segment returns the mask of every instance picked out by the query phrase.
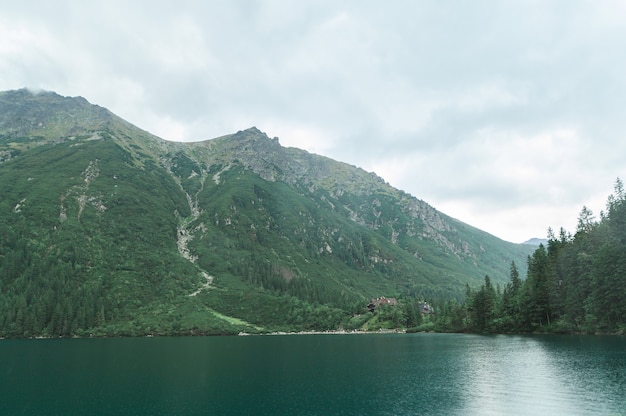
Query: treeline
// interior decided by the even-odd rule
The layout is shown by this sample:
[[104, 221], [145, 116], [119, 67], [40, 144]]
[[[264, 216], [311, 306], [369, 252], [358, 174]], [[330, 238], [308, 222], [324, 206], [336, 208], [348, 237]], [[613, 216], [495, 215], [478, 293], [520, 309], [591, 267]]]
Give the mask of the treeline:
[[527, 279], [521, 280], [515, 262], [510, 265], [510, 281], [503, 287], [494, 286], [487, 275], [481, 287], [476, 290], [467, 289], [465, 304], [446, 302], [441, 305], [436, 321], [437, 330], [477, 332], [583, 332], [587, 333], [604, 332], [624, 333], [626, 326], [626, 196], [621, 180], [617, 179], [613, 194], [607, 199], [606, 211], [602, 211], [598, 220], [586, 206], [580, 212], [576, 231], [573, 236], [561, 228], [558, 237], [549, 229], [547, 246], [541, 245], [528, 259]]

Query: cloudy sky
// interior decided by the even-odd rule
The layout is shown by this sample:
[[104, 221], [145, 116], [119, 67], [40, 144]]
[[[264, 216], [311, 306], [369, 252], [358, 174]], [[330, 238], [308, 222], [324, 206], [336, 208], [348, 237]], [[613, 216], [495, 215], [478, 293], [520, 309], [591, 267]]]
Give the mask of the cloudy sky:
[[373, 171], [394, 186], [424, 200], [445, 213], [509, 241], [521, 242], [533, 237], [545, 237], [548, 227], [574, 232], [578, 215], [584, 204], [598, 216], [617, 177], [626, 180], [626, 1], [466, 0], [348, 1], [333, 0], [147, 1], [25, 0], [4, 3], [0, 9], [0, 91], [25, 87], [49, 90], [68, 96], [82, 96], [164, 139], [182, 141], [205, 140], [254, 126], [288, 146], [297, 147]]

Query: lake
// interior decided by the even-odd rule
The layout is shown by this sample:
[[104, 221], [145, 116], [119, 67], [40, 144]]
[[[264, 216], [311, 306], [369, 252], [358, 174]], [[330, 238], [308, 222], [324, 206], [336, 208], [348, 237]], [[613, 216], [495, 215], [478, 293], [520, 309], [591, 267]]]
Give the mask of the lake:
[[16, 340], [0, 340], [0, 415], [323, 415], [626, 415], [626, 339], [622, 337], [587, 336], [489, 336], [454, 334], [370, 334], [366, 335], [287, 335], [277, 336]]

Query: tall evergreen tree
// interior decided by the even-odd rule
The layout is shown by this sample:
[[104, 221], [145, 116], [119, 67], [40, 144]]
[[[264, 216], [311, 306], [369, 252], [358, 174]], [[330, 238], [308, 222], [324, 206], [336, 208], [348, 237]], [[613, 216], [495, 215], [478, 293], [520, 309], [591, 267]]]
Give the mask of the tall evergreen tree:
[[471, 314], [472, 328], [478, 332], [492, 332], [495, 328], [493, 322], [496, 297], [496, 293], [489, 276], [485, 276], [485, 280], [484, 283], [477, 292], [473, 294], [471, 301]]
[[502, 306], [500, 315], [502, 319], [502, 329], [506, 331], [517, 330], [519, 329], [519, 324], [522, 319], [520, 312], [520, 290], [522, 286], [522, 282], [519, 276], [519, 272], [514, 261], [512, 261], [510, 268], [510, 280], [505, 287], [502, 294]]
[[530, 258], [528, 266], [528, 275], [525, 287], [526, 291], [526, 296], [524, 297], [525, 307], [527, 314], [527, 324], [531, 326], [541, 326], [545, 323], [550, 323], [550, 317], [549, 274], [549, 265], [547, 252], [544, 246], [540, 245]]

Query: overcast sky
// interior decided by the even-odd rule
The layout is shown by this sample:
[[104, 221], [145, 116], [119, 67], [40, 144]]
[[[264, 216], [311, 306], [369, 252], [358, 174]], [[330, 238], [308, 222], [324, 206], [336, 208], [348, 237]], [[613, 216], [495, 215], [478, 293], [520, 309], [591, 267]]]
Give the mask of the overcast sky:
[[0, 91], [28, 87], [84, 98], [167, 140], [192, 141], [213, 138], [255, 126], [281, 142], [376, 172], [392, 185], [430, 203], [438, 210], [509, 241], [521, 242], [533, 237], [545, 237], [548, 227], [574, 232], [579, 212], [584, 204], [599, 216], [618, 176], [626, 181], [626, 1], [514, 0], [305, 1], [159, 1], [21, 0], [0, 5]]

